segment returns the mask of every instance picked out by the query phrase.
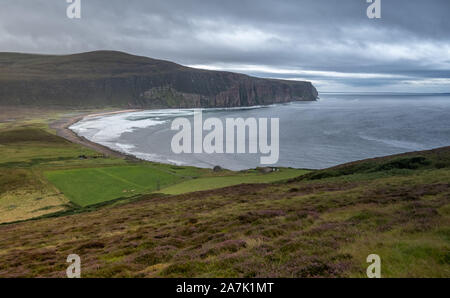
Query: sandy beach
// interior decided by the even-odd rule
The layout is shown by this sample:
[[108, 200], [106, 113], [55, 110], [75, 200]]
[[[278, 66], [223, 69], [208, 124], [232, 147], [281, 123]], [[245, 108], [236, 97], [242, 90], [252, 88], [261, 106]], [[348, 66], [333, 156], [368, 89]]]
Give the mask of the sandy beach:
[[124, 158], [130, 160], [141, 160], [137, 158], [137, 157], [113, 150], [105, 146], [92, 142], [85, 138], [76, 134], [69, 127], [78, 122], [86, 118], [102, 116], [124, 113], [143, 111], [140, 109], [129, 109], [127, 110], [118, 110], [109, 112], [97, 113], [83, 113], [76, 116], [64, 117], [53, 122], [49, 126], [50, 128], [55, 130], [57, 135], [66, 139], [71, 142], [76, 143], [96, 151], [106, 156], [120, 158]]

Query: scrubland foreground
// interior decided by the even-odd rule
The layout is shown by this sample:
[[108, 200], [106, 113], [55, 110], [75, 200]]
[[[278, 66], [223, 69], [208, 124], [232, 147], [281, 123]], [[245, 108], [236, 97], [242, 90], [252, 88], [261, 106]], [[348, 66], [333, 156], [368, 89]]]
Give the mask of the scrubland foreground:
[[[224, 171], [217, 173], [205, 169], [185, 168], [105, 157], [55, 136], [48, 128], [48, 119], [0, 124], [0, 214], [4, 224], [0, 226], [0, 277], [65, 277], [67, 265], [66, 259], [69, 254], [79, 254], [82, 264], [82, 277], [366, 277], [366, 259], [369, 254], [378, 254], [381, 258], [382, 277], [450, 277], [450, 147], [362, 161], [318, 171], [283, 169], [277, 173], [263, 174], [257, 171], [236, 172]], [[104, 188], [119, 181], [123, 184], [115, 189]], [[79, 186], [71, 189], [71, 182]]]

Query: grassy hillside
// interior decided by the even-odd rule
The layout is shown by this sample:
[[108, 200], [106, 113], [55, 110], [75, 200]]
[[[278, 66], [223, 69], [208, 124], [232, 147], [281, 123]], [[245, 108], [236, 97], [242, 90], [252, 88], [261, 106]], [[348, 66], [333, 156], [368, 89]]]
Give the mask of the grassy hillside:
[[[96, 158], [98, 154], [56, 136], [47, 129], [46, 119], [50, 119], [55, 116], [55, 112], [20, 110], [15, 109], [10, 115], [0, 115], [0, 223], [26, 219], [68, 209], [69, 200], [55, 187], [46, 180], [40, 169], [43, 165], [52, 165], [57, 167], [64, 163], [77, 163], [79, 155], [85, 155]], [[107, 161], [95, 159], [98, 164]], [[12, 119], [12, 117], [18, 118], [10, 121], [4, 121], [4, 119]], [[90, 162], [95, 162], [92, 158]], [[113, 161], [117, 163], [123, 161]]]
[[67, 55], [41, 55], [10, 53], [0, 53], [0, 105], [10, 106], [80, 108], [125, 107], [219, 107], [246, 106], [300, 100], [316, 100], [318, 93], [310, 82], [276, 80], [257, 78], [235, 73], [211, 71], [189, 68], [171, 62], [142, 57], [114, 51], [96, 51], [86, 53]]
[[268, 184], [249, 184], [171, 196], [141, 195], [130, 200], [93, 208], [81, 213], [0, 226], [0, 276], [65, 276], [66, 260], [67, 254], [76, 253], [82, 257], [82, 273], [84, 277], [321, 277], [364, 277], [367, 266], [366, 257], [373, 253], [379, 254], [382, 261], [382, 275], [386, 277], [450, 277], [450, 147], [442, 149], [363, 161], [310, 173], [287, 181]]
[[232, 173], [222, 176], [202, 177], [185, 181], [162, 189], [159, 193], [173, 195], [197, 191], [209, 190], [211, 189], [220, 188], [245, 183], [268, 183], [292, 178], [311, 172], [308, 170], [281, 168], [279, 172], [267, 173], [261, 173], [257, 170], [253, 170], [237, 173]]

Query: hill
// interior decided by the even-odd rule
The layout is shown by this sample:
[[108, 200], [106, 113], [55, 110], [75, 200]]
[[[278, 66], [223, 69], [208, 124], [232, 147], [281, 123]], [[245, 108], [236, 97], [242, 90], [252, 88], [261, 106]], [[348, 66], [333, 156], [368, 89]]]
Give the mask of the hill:
[[48, 124], [62, 117], [72, 117], [74, 112], [11, 107], [4, 113], [0, 113], [0, 238], [0, 277], [64, 277], [67, 266], [66, 257], [75, 252], [82, 258], [82, 277], [365, 277], [367, 255], [375, 253], [381, 257], [382, 277], [450, 277], [450, 147], [359, 161], [317, 171], [286, 169], [271, 173], [255, 170], [237, 172], [174, 166], [104, 155], [58, 137]]
[[67, 265], [65, 261], [68, 254], [77, 253], [82, 258], [82, 277], [344, 277], [349, 276], [364, 277], [367, 266], [366, 256], [375, 253], [381, 256], [383, 277], [450, 277], [450, 147], [439, 149], [367, 160], [309, 173], [290, 180], [266, 184], [248, 184], [171, 196], [151, 194], [134, 197], [133, 200], [66, 211], [47, 218], [0, 226], [0, 277], [64, 276]]
[[226, 107], [259, 105], [302, 100], [307, 101], [316, 100], [318, 93], [310, 82], [291, 81], [257, 78], [235, 73], [195, 69], [169, 62], [112, 51], [97, 51], [63, 56], [10, 53], [0, 53], [0, 106], [73, 107], [131, 107], [136, 108], [169, 107], [175, 108], [186, 107]]

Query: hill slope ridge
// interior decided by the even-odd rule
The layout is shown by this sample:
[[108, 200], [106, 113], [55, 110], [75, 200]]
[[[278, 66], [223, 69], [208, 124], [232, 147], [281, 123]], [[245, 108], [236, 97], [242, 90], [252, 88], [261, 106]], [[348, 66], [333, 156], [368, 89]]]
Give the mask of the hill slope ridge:
[[140, 108], [153, 107], [187, 108], [198, 107], [228, 107], [261, 105], [294, 101], [314, 101], [318, 95], [317, 91], [310, 82], [267, 79], [258, 78], [236, 73], [189, 68], [172, 62], [148, 58], [115, 51], [96, 51], [86, 53], [67, 55], [46, 55], [11, 53], [0, 53], [0, 105], [9, 106], [13, 105], [36, 106], [89, 107], [136, 107]]

